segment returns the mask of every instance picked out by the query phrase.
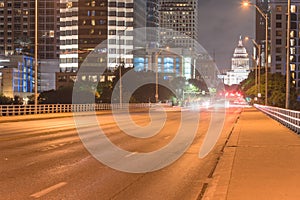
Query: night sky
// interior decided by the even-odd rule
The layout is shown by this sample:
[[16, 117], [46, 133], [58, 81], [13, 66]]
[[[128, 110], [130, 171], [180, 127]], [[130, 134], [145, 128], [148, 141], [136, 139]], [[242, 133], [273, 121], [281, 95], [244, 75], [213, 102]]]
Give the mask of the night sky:
[[[217, 65], [220, 70], [225, 69], [230, 69], [231, 65], [231, 58], [235, 47], [237, 46], [240, 35], [245, 36], [249, 36], [255, 38], [255, 7], [243, 8], [241, 5], [241, 0], [199, 0], [199, 13], [200, 21], [199, 25], [200, 29], [200, 34], [199, 41], [202, 46], [206, 49], [211, 56], [215, 55], [215, 60]], [[249, 55], [252, 51], [252, 45], [250, 41], [246, 42], [244, 40], [244, 45], [245, 45]]]

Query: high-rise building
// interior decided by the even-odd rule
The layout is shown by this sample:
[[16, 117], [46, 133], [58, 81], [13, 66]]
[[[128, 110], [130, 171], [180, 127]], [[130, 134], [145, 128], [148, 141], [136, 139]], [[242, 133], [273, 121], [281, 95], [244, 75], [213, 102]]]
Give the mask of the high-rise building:
[[160, 33], [160, 46], [167, 46], [183, 48], [195, 48], [196, 44], [195, 43], [198, 39], [198, 0], [160, 0], [159, 13], [160, 19], [159, 23], [161, 28], [169, 29]]
[[38, 3], [38, 35], [37, 33], [38, 39], [38, 73], [39, 77], [38, 82], [38, 92], [47, 91], [55, 88], [55, 72], [59, 72], [59, 43], [60, 33], [59, 29], [60, 25], [60, 15], [59, 11], [60, 5], [59, 1], [39, 0]]
[[[271, 50], [272, 58], [271, 73], [277, 73], [286, 74], [286, 44], [287, 44], [286, 40], [287, 30], [286, 31], [287, 23], [287, 1], [272, 0], [270, 4], [271, 12]], [[290, 68], [292, 81], [295, 86], [299, 91], [300, 85], [300, 43], [299, 36], [300, 32], [298, 27], [300, 26], [300, 0], [291, 0], [291, 8], [290, 41], [290, 53], [289, 57], [290, 61]]]
[[[35, 4], [35, 0], [9, 0], [7, 1], [0, 1], [0, 54], [10, 54], [25, 53], [23, 52], [34, 54], [35, 20], [35, 13], [34, 8]], [[57, 1], [41, 0], [38, 3], [38, 59], [49, 59], [58, 58], [59, 50], [58, 52], [59, 44], [59, 4]]]
[[59, 1], [39, 0], [38, 3], [38, 58], [39, 60], [46, 59], [58, 59], [59, 57], [59, 39], [60, 33], [59, 29], [60, 25], [60, 20], [59, 5], [60, 7]]
[[[106, 45], [105, 47], [97, 49], [99, 56], [98, 63], [109, 68], [114, 68], [123, 62], [128, 66], [132, 65], [132, 54], [126, 54], [125, 51], [133, 50], [133, 38], [132, 34], [133, 26], [133, 0], [96, 0], [98, 1], [61, 0], [60, 3], [60, 56], [60, 69], [64, 72], [77, 71], [81, 64], [89, 53], [94, 50], [96, 46], [105, 41]], [[125, 30], [127, 34], [124, 35]]]
[[11, 55], [17, 52], [24, 52], [33, 53], [34, 48], [33, 44], [34, 40], [34, 0], [1, 0], [0, 3], [0, 54], [5, 55]]
[[[35, 29], [35, 0], [11, 0], [3, 1], [0, 1], [0, 54], [4, 55], [23, 54], [34, 55]], [[59, 1], [39, 0], [38, 3], [38, 30], [37, 34], [38, 44], [38, 64], [39, 68], [38, 73], [38, 91], [42, 91], [54, 89], [55, 77], [54, 72], [58, 70], [59, 44]]]
[[141, 48], [145, 48], [145, 46], [154, 48], [157, 47], [158, 43], [158, 38], [159, 16], [159, 11], [158, 13], [159, 5], [159, 1], [157, 0], [135, 0], [134, 3], [134, 27], [136, 30], [134, 34], [135, 39], [134, 42], [134, 48], [137, 49]]
[[[265, 39], [265, 19], [257, 9], [256, 10], [256, 32], [255, 30], [256, 35], [255, 35], [257, 43], [262, 44], [264, 43]], [[264, 13], [269, 13], [269, 0], [256, 0], [256, 6]], [[270, 24], [269, 25], [270, 27]]]
[[[257, 5], [258, 9], [256, 9], [256, 26], [255, 37], [257, 44], [260, 44], [261, 46], [261, 54], [260, 56], [261, 66], [265, 66], [266, 61], [265, 54], [265, 48], [266, 42], [265, 44], [266, 36], [266, 20], [258, 10], [259, 9], [263, 12], [261, 13], [267, 14], [268, 18], [268, 40], [270, 43], [270, 26], [271, 28], [270, 21], [270, 10], [269, 6], [270, 0], [256, 0], [256, 7]], [[270, 53], [268, 50], [268, 60], [270, 63]]]

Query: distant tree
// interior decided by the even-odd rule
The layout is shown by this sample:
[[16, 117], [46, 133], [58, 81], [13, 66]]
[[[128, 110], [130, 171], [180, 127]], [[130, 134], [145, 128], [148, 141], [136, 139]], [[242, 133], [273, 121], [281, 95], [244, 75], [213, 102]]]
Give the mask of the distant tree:
[[[268, 105], [278, 107], [284, 108], [285, 106], [286, 84], [286, 79], [284, 75], [277, 73], [273, 73], [275, 74], [268, 74]], [[245, 94], [247, 96], [252, 98], [253, 100], [257, 95], [257, 91], [255, 83], [255, 76], [254, 72], [251, 72], [248, 77], [249, 78], [245, 80], [241, 83], [240, 88]], [[297, 95], [295, 85], [291, 83], [290, 94], [290, 108], [292, 109], [296, 109], [296, 110], [300, 109], [300, 102], [297, 102]], [[259, 90], [261, 94], [261, 98], [258, 99], [258, 103], [262, 103], [262, 105], [265, 101], [265, 76], [266, 75], [262, 74], [260, 80], [260, 86]]]
[[96, 96], [96, 102], [99, 103], [110, 103], [111, 101], [111, 97], [113, 88], [112, 84], [114, 84], [110, 81], [104, 81], [106, 82], [102, 82], [98, 83], [97, 87]]
[[13, 99], [13, 102], [11, 102], [15, 105], [22, 105], [23, 104], [23, 100], [20, 96], [16, 95], [15, 95]]
[[3, 105], [9, 105], [13, 103], [13, 99], [9, 97], [7, 97], [2, 94], [0, 94], [0, 104]]
[[72, 102], [72, 87], [63, 87], [56, 90], [52, 90], [41, 92], [38, 98], [40, 104], [71, 104]]

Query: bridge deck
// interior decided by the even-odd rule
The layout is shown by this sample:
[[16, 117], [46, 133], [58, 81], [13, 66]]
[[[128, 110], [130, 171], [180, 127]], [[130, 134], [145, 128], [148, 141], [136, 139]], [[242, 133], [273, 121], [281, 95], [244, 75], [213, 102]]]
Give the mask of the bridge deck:
[[300, 140], [299, 136], [279, 123], [254, 108], [246, 108], [242, 113], [224, 150], [224, 152], [215, 171], [212, 179], [206, 191], [204, 199], [252, 199], [300, 199], [300, 192], [299, 188], [300, 182]]

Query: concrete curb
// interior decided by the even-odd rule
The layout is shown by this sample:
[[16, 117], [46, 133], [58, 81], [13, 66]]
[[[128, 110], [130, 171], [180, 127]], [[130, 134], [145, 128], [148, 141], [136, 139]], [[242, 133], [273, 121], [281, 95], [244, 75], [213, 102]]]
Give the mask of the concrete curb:
[[202, 198], [202, 199], [207, 200], [222, 200], [226, 199], [231, 177], [231, 173], [233, 166], [236, 151], [236, 147], [237, 145], [240, 132], [240, 128], [237, 122], [238, 122], [239, 118], [238, 118], [231, 131], [228, 136], [228, 139], [224, 145], [223, 153], [222, 154], [214, 172], [212, 176], [212, 178], [208, 185], [208, 187], [205, 193]]

